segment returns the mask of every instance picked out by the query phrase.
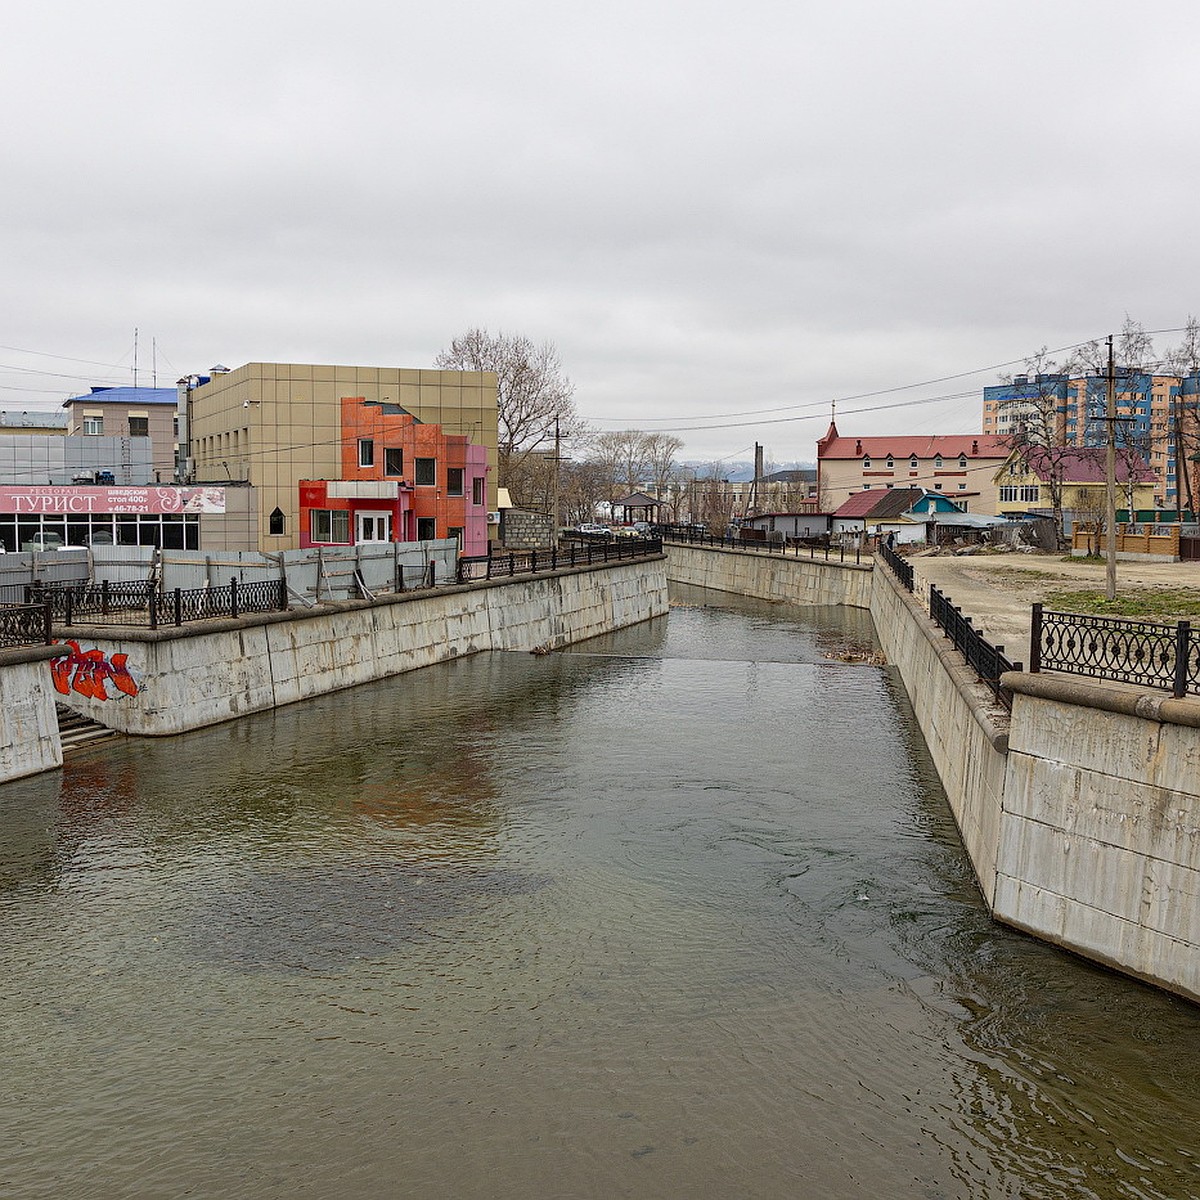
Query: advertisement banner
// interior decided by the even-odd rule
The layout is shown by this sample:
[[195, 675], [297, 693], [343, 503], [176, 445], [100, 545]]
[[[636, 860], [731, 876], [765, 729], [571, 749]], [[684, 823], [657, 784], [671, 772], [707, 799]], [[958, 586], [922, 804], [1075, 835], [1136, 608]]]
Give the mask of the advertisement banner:
[[177, 487], [157, 485], [144, 487], [98, 486], [58, 486], [0, 487], [0, 512], [25, 516], [56, 516], [219, 513], [225, 513], [225, 488], [217, 486], [195, 486]]

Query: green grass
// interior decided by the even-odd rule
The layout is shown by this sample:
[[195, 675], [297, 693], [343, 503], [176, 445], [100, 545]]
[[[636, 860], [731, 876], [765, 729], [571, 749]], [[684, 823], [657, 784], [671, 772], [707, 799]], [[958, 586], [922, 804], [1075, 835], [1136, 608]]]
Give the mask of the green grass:
[[1170, 622], [1193, 619], [1200, 616], [1200, 591], [1188, 588], [1165, 588], [1121, 587], [1118, 582], [1118, 595], [1112, 602], [1105, 599], [1104, 591], [1091, 588], [1055, 590], [1047, 593], [1044, 602], [1046, 607], [1053, 610]]

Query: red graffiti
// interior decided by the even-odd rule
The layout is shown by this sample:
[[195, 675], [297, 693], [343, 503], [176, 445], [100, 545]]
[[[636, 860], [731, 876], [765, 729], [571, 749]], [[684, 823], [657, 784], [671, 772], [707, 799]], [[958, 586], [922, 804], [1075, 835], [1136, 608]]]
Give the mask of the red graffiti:
[[67, 695], [72, 689], [79, 694], [93, 699], [110, 700], [105, 685], [110, 682], [122, 693], [129, 696], [138, 695], [139, 687], [126, 666], [128, 656], [123, 653], [113, 654], [110, 660], [98, 647], [83, 652], [77, 642], [69, 639], [66, 643], [71, 649], [70, 653], [52, 661], [51, 668], [54, 687], [60, 694]]

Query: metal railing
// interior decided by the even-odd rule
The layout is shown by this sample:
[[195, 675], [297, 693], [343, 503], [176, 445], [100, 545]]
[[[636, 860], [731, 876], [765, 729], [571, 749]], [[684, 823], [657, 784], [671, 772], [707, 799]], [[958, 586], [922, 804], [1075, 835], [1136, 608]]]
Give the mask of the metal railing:
[[911, 593], [914, 589], [914, 570], [912, 564], [901, 557], [882, 540], [877, 549], [880, 557], [906, 589]]
[[[286, 610], [289, 605], [285, 580], [241, 582], [234, 577], [226, 586], [194, 589], [174, 589], [163, 594], [149, 581], [49, 587], [36, 585], [27, 590], [30, 606], [45, 610], [53, 622], [67, 628], [80, 624], [107, 624], [156, 629], [163, 624], [179, 626], [190, 621], [227, 617], [235, 618], [246, 613]], [[5, 607], [0, 613], [4, 615], [17, 610]]]
[[987, 685], [999, 702], [1011, 712], [1012, 694], [1000, 685], [1000, 676], [1006, 671], [1019, 671], [1023, 666], [1006, 658], [1003, 645], [992, 646], [973, 626], [972, 618], [966, 616], [934, 585], [930, 585], [929, 609], [931, 618], [943, 630], [981, 682]]
[[1037, 603], [1032, 606], [1030, 654], [1030, 672], [1049, 670], [1170, 690], [1174, 697], [1200, 693], [1200, 643], [1187, 620], [1172, 624], [1051, 611]]
[[791, 546], [785, 541], [768, 541], [717, 536], [711, 533], [677, 527], [663, 526], [660, 531], [662, 540], [675, 543], [704, 546], [796, 557], [807, 557], [811, 560], [835, 561], [844, 564], [849, 558], [856, 564], [861, 564], [861, 549], [857, 543], [849, 554], [844, 544], [832, 546], [827, 539], [792, 539]]
[[617, 538], [610, 540], [597, 540], [543, 549], [459, 559], [458, 582], [486, 580], [601, 563], [626, 561], [660, 555], [662, 551], [662, 540], [658, 538]]
[[12, 647], [39, 644], [49, 645], [52, 640], [52, 616], [49, 604], [10, 605], [0, 608], [0, 647]]

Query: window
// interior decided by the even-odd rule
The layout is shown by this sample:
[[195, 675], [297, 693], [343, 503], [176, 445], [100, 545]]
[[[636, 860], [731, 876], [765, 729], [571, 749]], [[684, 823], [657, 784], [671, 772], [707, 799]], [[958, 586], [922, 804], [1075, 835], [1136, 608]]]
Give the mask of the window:
[[1018, 490], [1016, 486], [1010, 485], [1004, 485], [999, 488], [999, 501], [1002, 503], [1009, 503], [1016, 502]]
[[935, 457], [935, 468], [941, 469], [943, 465], [943, 460], [940, 454]]
[[436, 522], [434, 518], [422, 517], [417, 519], [417, 541], [424, 541], [433, 540], [436, 536]]
[[942, 490], [943, 486], [942, 482], [935, 482], [935, 490]]
[[349, 513], [342, 510], [326, 510], [312, 509], [310, 513], [310, 540], [315, 543], [349, 544]]
[[129, 437], [149, 437], [149, 424], [148, 417], [137, 417], [131, 416], [128, 419], [129, 431]]
[[403, 476], [403, 450], [399, 448], [384, 448], [384, 475], [389, 476]]
[[910, 469], [917, 469], [919, 465], [919, 461], [917, 456], [914, 453], [910, 458]]
[[485, 479], [482, 477], [475, 477], [472, 481], [472, 504], [476, 506], [482, 506], [485, 502]]
[[447, 468], [447, 495], [452, 496], [460, 497], [464, 495], [464, 470], [461, 468]]
[[966, 490], [967, 486], [966, 482], [960, 482], [958, 485], [958, 490]]
[[864, 483], [862, 486], [863, 490], [871, 490], [871, 483]]
[[434, 486], [436, 482], [436, 460], [432, 458], [416, 458], [415, 463], [415, 484], [419, 486]]
[[273, 536], [283, 535], [285, 531], [285, 519], [284, 514], [280, 508], [276, 507], [269, 516], [269, 534]]
[[1040, 492], [1039, 485], [1024, 485], [1019, 489], [1020, 493], [1020, 501], [1026, 503], [1038, 503], [1040, 496]]
[[894, 468], [894, 461], [893, 457], [889, 455], [886, 461], [886, 468], [890, 469]]
[[374, 443], [372, 439], [360, 439], [358, 442], [358, 464], [360, 468], [369, 468], [374, 466]]
[[967, 459], [965, 454], [961, 454], [959, 458], [959, 468], [966, 468], [967, 464]]
[[82, 429], [83, 435], [103, 435], [103, 418], [98, 416], [84, 416]]
[[863, 469], [867, 470], [871, 469], [871, 459], [868, 457], [864, 457], [863, 462]]

